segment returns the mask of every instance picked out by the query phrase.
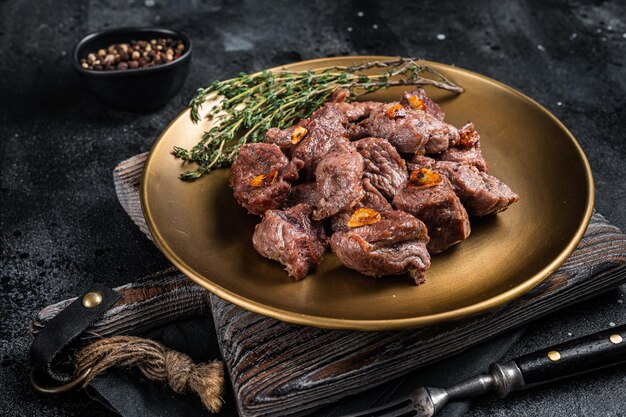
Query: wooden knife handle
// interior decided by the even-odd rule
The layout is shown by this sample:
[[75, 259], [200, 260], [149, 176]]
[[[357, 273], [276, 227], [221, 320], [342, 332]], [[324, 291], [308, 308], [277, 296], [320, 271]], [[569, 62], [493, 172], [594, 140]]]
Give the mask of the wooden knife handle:
[[543, 384], [555, 380], [615, 365], [626, 361], [626, 325], [622, 325], [544, 349], [513, 359], [521, 372], [524, 380], [523, 388]]

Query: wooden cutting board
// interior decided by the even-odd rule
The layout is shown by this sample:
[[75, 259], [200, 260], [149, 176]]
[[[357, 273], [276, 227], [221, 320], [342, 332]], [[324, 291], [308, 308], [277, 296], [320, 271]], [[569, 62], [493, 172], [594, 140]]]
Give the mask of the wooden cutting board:
[[[461, 321], [413, 330], [390, 332], [366, 332], [327, 330], [289, 324], [250, 312], [210, 294], [210, 300], [222, 355], [227, 366], [241, 415], [246, 416], [303, 414], [323, 405], [365, 390], [418, 368], [442, 359], [511, 329], [615, 287], [626, 281], [626, 236], [597, 213], [592, 218], [586, 234], [575, 251], [563, 266], [536, 288], [518, 299], [485, 314]], [[140, 154], [123, 162], [114, 169], [115, 185], [121, 204], [141, 230], [150, 237], [140, 206], [138, 189], [146, 154]]]

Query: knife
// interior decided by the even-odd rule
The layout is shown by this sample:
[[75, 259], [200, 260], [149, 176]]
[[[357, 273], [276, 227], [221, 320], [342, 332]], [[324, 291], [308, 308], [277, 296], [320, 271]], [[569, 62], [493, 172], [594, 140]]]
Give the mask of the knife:
[[367, 409], [343, 417], [395, 417], [407, 415], [418, 417], [431, 417], [441, 410], [448, 402], [474, 397], [493, 392], [503, 398], [513, 391], [518, 391], [549, 383], [554, 381], [626, 362], [626, 324], [547, 348], [501, 363], [494, 363], [490, 365], [488, 373], [474, 377], [448, 388], [419, 387], [410, 395], [383, 406]]

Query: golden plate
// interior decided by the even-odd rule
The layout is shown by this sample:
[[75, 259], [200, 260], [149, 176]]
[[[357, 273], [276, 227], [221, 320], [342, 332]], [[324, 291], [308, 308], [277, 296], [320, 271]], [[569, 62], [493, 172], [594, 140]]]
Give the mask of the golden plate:
[[[187, 109], [168, 126], [155, 143], [147, 161], [141, 189], [143, 211], [155, 241], [167, 258], [190, 278], [222, 298], [252, 311], [292, 323], [335, 329], [386, 330], [418, 327], [464, 317], [491, 309], [525, 293], [555, 271], [573, 251], [583, 235], [591, 215], [593, 204], [593, 181], [589, 164], [578, 142], [558, 119], [533, 100], [507, 86], [479, 74], [442, 64], [427, 62], [467, 90], [459, 96], [436, 89], [428, 91], [446, 112], [446, 121], [458, 126], [469, 120], [473, 121], [481, 135], [484, 152], [492, 173], [503, 180], [520, 195], [521, 201], [499, 215], [472, 220], [472, 233], [468, 240], [440, 255], [434, 256], [424, 284], [416, 287], [407, 277], [368, 278], [344, 267], [334, 255], [327, 253], [317, 271], [300, 282], [293, 282], [279, 263], [261, 257], [252, 247], [251, 238], [257, 219], [237, 205], [228, 186], [229, 169], [219, 170], [191, 184], [179, 180], [178, 175], [186, 169], [170, 153], [174, 145], [193, 147], [209, 123], [192, 124]], [[367, 56], [321, 59], [290, 64], [286, 68], [299, 70], [385, 59], [390, 57]], [[384, 101], [398, 100], [403, 89], [391, 89], [371, 95], [373, 100]]]

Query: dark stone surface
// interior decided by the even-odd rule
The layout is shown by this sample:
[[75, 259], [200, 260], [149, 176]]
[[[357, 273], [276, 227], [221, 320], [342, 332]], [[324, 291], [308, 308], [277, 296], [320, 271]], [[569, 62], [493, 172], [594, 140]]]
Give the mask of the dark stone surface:
[[[126, 2], [120, 0], [44, 2], [15, 0], [0, 3], [0, 302], [2, 317], [0, 328], [0, 415], [12, 416], [111, 415], [81, 393], [61, 398], [40, 398], [30, 391], [27, 381], [28, 319], [44, 305], [77, 294], [94, 281], [116, 286], [167, 266], [166, 259], [132, 224], [116, 201], [110, 172], [117, 162], [147, 149], [163, 128], [181, 110], [196, 88], [216, 79], [302, 59], [349, 54], [377, 54], [417, 56], [474, 70], [517, 88], [547, 107], [571, 129], [590, 158], [597, 186], [596, 209], [625, 231], [626, 121], [626, 10], [622, 0], [574, 2], [529, 0], [458, 2], [334, 2], [178, 1], [151, 0]], [[159, 113], [139, 116], [114, 112], [101, 107], [82, 89], [68, 63], [72, 45], [84, 34], [101, 28], [147, 24], [165, 25], [186, 31], [196, 42], [191, 72], [183, 91]], [[626, 416], [626, 368], [622, 366], [503, 399], [487, 398], [479, 400], [468, 416]], [[509, 355], [516, 355], [562, 340], [625, 321], [624, 290], [618, 290], [548, 318], [532, 326]]]

